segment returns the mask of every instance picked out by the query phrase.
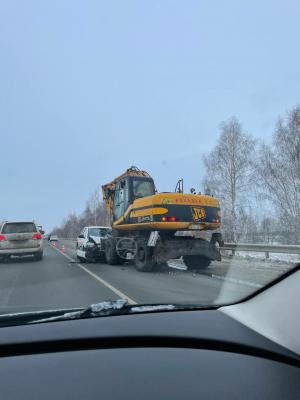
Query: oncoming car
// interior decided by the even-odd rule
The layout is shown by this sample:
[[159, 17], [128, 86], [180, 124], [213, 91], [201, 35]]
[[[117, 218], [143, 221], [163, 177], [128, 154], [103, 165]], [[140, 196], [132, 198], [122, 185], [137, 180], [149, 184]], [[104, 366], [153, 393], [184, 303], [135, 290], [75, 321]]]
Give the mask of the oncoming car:
[[110, 227], [104, 226], [86, 226], [82, 231], [77, 238], [76, 245], [76, 255], [79, 261], [95, 261], [98, 259], [104, 259], [105, 255], [104, 254], [104, 250], [101, 243], [101, 238], [106, 238], [111, 235], [112, 231]]
[[25, 256], [29, 255], [33, 256], [35, 260], [41, 260], [43, 257], [43, 239], [42, 237], [43, 231], [40, 231], [37, 226], [34, 222], [4, 222], [0, 230], [0, 260], [5, 260], [13, 256]]

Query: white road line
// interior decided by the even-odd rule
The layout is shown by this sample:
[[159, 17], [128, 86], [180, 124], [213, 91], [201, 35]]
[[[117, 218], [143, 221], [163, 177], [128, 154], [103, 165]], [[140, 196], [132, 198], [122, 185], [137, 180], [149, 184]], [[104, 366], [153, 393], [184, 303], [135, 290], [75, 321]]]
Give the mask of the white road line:
[[[131, 298], [116, 288], [106, 281], [95, 274], [87, 268], [82, 265], [79, 263], [77, 263], [78, 267], [79, 267], [94, 278], [95, 279], [102, 284], [112, 291], [120, 297], [126, 299], [127, 299], [128, 303], [134, 305], [139, 303], [136, 302]], [[56, 247], [52, 247], [65, 257], [70, 261], [75, 262], [75, 260], [71, 257], [57, 248]]]

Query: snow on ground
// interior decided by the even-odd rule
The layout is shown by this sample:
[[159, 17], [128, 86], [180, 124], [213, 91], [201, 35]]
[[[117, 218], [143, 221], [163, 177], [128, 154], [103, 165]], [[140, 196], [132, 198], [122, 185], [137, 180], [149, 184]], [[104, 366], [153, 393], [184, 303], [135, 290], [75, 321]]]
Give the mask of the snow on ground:
[[[284, 263], [291, 264], [295, 264], [300, 263], [300, 254], [269, 253], [269, 258], [265, 258], [265, 253], [261, 252], [245, 251], [236, 251], [234, 256], [234, 260], [235, 259], [239, 258], [249, 260], [249, 261], [253, 260], [253, 261], [257, 260], [264, 261], [269, 264], [280, 264]], [[231, 252], [232, 251], [222, 251], [223, 254], [229, 257], [232, 257]]]

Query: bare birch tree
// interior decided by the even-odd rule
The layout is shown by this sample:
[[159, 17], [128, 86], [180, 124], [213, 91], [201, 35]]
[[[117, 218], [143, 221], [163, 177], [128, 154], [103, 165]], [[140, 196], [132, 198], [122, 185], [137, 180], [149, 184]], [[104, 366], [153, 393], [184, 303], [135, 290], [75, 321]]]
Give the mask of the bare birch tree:
[[93, 221], [92, 223], [93, 225], [97, 225], [97, 210], [99, 206], [100, 200], [100, 189], [96, 189], [90, 196], [89, 200], [88, 201], [88, 205], [92, 214]]
[[260, 180], [261, 188], [267, 199], [269, 199], [277, 210], [277, 214], [280, 220], [281, 229], [288, 241], [299, 243], [300, 239], [300, 231], [299, 227], [300, 219], [300, 105], [287, 113], [285, 120], [281, 119], [278, 121], [273, 138], [273, 143], [270, 145], [263, 145], [260, 154], [260, 160], [257, 169]]
[[206, 175], [204, 181], [204, 187], [221, 200], [223, 228], [227, 240], [234, 241], [238, 240], [239, 226], [241, 225], [238, 220], [239, 214], [241, 218], [244, 212], [240, 212], [246, 199], [246, 194], [253, 180], [253, 160], [256, 143], [254, 139], [243, 131], [240, 122], [234, 117], [228, 121], [222, 123], [220, 128], [221, 132], [217, 143], [214, 149], [206, 156], [204, 156], [204, 163], [206, 170]]

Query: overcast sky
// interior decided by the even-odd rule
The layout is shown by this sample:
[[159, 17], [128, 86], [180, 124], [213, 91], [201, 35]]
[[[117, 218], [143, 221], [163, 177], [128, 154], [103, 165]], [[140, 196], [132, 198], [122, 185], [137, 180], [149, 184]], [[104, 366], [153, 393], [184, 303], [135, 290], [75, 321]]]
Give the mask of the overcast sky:
[[161, 191], [173, 190], [178, 178], [184, 177], [187, 185], [200, 189], [203, 171], [202, 154], [211, 150], [217, 139], [220, 122], [235, 114], [242, 122], [244, 129], [256, 136], [269, 141], [278, 115], [300, 103], [300, 55], [299, 48], [300, 26], [300, 6], [298, 1], [252, 0], [185, 1], [147, 0], [130, 1], [0, 0], [0, 219], [35, 219], [49, 230], [71, 211], [81, 212], [90, 193], [98, 186], [110, 180], [132, 164], [149, 170]]

